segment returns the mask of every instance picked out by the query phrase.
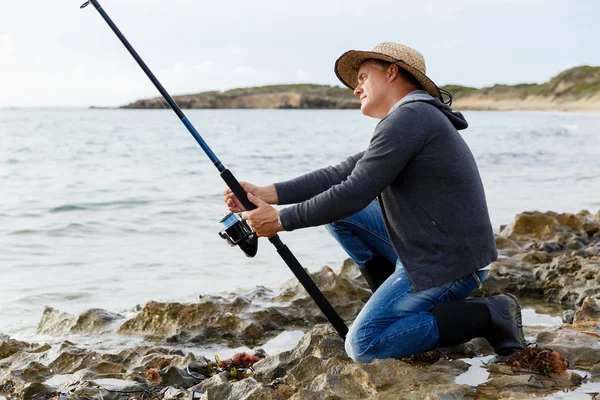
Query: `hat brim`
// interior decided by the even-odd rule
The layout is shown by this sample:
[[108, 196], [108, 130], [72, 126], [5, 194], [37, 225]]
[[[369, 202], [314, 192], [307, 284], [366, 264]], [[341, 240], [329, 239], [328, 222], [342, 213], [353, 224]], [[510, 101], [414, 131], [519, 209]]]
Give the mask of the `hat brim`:
[[412, 75], [432, 97], [442, 100], [442, 95], [436, 84], [427, 76], [403, 61], [382, 53], [367, 51], [350, 50], [341, 55], [335, 62], [334, 70], [336, 75], [344, 85], [354, 90], [358, 84], [357, 79], [358, 70], [363, 62], [368, 59], [377, 59], [393, 63]]

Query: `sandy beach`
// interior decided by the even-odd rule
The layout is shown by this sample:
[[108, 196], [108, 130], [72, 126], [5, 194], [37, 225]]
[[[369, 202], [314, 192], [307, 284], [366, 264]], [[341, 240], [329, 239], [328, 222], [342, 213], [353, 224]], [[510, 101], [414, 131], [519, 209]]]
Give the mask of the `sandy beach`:
[[539, 96], [529, 96], [523, 99], [507, 98], [496, 96], [475, 95], [459, 97], [452, 104], [453, 109], [460, 110], [475, 110], [498, 111], [523, 111], [527, 110], [550, 111], [582, 112], [591, 113], [600, 113], [600, 94], [584, 99], [580, 99], [569, 101], [556, 101], [551, 98]]

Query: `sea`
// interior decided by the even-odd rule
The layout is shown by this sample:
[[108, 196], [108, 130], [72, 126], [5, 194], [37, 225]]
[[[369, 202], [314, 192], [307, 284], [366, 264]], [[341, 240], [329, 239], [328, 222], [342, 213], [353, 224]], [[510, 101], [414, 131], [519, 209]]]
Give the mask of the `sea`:
[[[222, 194], [225, 187], [215, 167], [171, 110], [77, 109], [12, 109], [0, 109], [0, 332], [21, 339], [36, 339], [36, 327], [46, 306], [76, 315], [93, 307], [124, 314], [149, 301], [195, 302], [200, 294], [246, 293], [259, 285], [276, 288], [294, 276], [267, 240], [260, 239], [258, 256], [249, 259], [237, 248], [230, 247], [218, 234], [221, 229], [219, 222], [226, 210]], [[584, 209], [596, 214], [600, 209], [600, 114], [520, 111], [508, 112], [465, 111], [470, 127], [461, 133], [475, 156], [483, 180], [494, 229], [511, 222], [517, 213], [537, 210], [575, 213]], [[223, 164], [240, 180], [262, 185], [284, 180], [339, 162], [367, 146], [377, 121], [364, 116], [357, 110], [185, 110], [187, 116]], [[327, 265], [337, 270], [347, 256], [322, 226], [279, 234], [307, 270], [315, 271]]]

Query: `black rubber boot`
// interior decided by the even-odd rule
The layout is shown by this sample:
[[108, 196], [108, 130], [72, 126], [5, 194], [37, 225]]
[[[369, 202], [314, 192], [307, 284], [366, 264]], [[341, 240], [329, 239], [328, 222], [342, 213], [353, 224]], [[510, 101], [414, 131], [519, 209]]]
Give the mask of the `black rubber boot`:
[[437, 321], [440, 339], [440, 346], [447, 347], [467, 342], [476, 337], [484, 337], [494, 349], [499, 358], [494, 361], [501, 361], [522, 350], [526, 347], [522, 326], [521, 308], [517, 298], [511, 294], [503, 294], [486, 298], [468, 299], [437, 306], [432, 311]]
[[365, 263], [366, 264], [359, 265], [359, 269], [373, 293], [376, 291], [395, 270], [395, 265], [390, 262], [382, 256], [376, 255], [375, 257]]

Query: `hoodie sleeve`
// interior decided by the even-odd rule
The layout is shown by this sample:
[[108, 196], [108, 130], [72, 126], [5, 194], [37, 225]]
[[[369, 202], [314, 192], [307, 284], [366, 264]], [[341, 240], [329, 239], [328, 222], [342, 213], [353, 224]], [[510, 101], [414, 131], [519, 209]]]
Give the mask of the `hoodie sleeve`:
[[363, 209], [387, 187], [391, 184], [409, 161], [423, 147], [424, 139], [424, 131], [418, 114], [409, 107], [396, 110], [381, 121], [376, 128], [368, 148], [355, 166], [348, 178], [340, 181], [325, 191], [299, 204], [280, 210], [280, 216], [282, 225], [286, 231], [312, 226], [317, 226], [337, 221], [349, 216]]
[[362, 158], [364, 151], [349, 157], [338, 165], [326, 167], [301, 176], [294, 179], [274, 184], [278, 198], [278, 204], [292, 204], [302, 202], [327, 190], [334, 185], [338, 184], [347, 178], [355, 167], [356, 163]]

